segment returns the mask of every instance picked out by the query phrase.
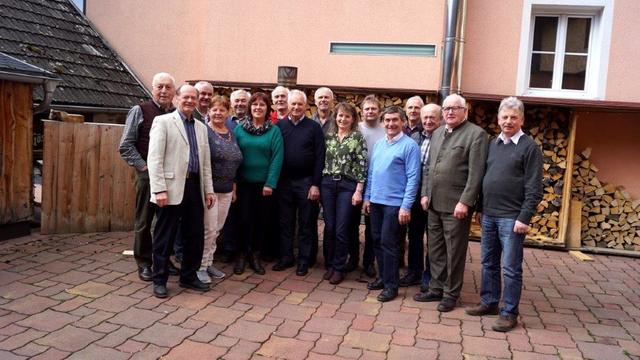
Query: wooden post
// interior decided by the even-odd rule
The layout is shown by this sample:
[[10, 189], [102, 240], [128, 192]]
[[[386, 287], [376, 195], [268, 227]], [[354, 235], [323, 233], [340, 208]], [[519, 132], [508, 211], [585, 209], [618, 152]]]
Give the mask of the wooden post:
[[562, 194], [562, 200], [559, 219], [558, 241], [562, 246], [566, 246], [566, 237], [568, 229], [569, 214], [571, 202], [571, 187], [573, 176], [573, 163], [575, 143], [576, 127], [578, 116], [577, 114], [573, 113], [570, 122], [570, 132], [568, 140], [566, 166], [565, 172], [564, 174]]
[[576, 249], [581, 247], [581, 225], [582, 201], [576, 200], [571, 200], [570, 205], [570, 212], [568, 224], [567, 235], [567, 249]]

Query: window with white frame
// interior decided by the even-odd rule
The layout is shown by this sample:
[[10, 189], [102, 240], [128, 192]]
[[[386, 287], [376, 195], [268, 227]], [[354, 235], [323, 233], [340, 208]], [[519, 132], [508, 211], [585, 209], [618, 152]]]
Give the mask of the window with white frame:
[[519, 68], [517, 90], [518, 95], [571, 98], [604, 99], [611, 29], [613, 0], [525, 0]]

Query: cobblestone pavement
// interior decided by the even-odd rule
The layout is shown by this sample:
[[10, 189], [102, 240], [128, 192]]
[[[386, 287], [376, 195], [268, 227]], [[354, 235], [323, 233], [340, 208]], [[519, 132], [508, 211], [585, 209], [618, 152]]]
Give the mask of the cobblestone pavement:
[[[376, 292], [367, 291], [364, 284], [356, 281], [357, 273], [353, 273], [338, 287], [321, 280], [323, 270], [317, 267], [305, 277], [297, 277], [293, 270], [254, 275], [249, 271], [242, 276], [232, 276], [220, 282], [208, 293], [201, 294], [179, 288], [174, 277], [169, 282], [169, 299], [158, 299], [152, 296], [150, 284], [138, 280], [134, 260], [120, 254], [130, 246], [132, 234], [123, 232], [57, 236], [34, 235], [0, 243], [0, 359], [157, 359], [247, 359], [251, 358], [316, 359], [474, 359], [497, 358], [530, 359], [640, 359], [640, 260], [618, 257], [594, 256], [595, 262], [580, 262], [564, 252], [533, 249], [525, 249], [525, 283], [518, 328], [507, 334], [491, 331], [495, 316], [476, 318], [465, 315], [463, 307], [441, 314], [434, 303], [417, 303], [411, 299], [417, 288], [401, 289], [399, 299], [383, 304], [375, 300]], [[471, 243], [462, 298], [463, 306], [477, 303], [479, 278], [479, 243]]]

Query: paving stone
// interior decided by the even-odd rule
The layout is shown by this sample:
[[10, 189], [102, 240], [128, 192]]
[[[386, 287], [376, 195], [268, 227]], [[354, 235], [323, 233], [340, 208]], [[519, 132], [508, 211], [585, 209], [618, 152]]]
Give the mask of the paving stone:
[[32, 328], [38, 330], [49, 332], [57, 330], [80, 319], [80, 317], [61, 312], [55, 311], [49, 309], [42, 312], [31, 316], [18, 322], [18, 325]]
[[632, 355], [640, 357], [640, 343], [637, 342], [639, 341], [627, 340], [618, 340], [618, 344], [623, 350]]
[[550, 324], [560, 325], [567, 326], [579, 326], [582, 324], [576, 315], [570, 314], [560, 314], [556, 312], [540, 312], [539, 315], [540, 318], [545, 325]]
[[283, 302], [277, 305], [269, 314], [270, 316], [293, 320], [300, 321], [307, 321], [312, 316], [316, 309], [299, 306], [294, 305]]
[[70, 353], [53, 348], [49, 348], [49, 349], [42, 353], [38, 355], [31, 358], [33, 360], [59, 360], [64, 359], [68, 357]]
[[417, 323], [419, 316], [418, 314], [411, 314], [399, 312], [391, 311], [381, 311], [377, 317], [376, 324], [387, 325], [398, 327], [409, 328], [414, 329], [417, 327]]
[[172, 306], [179, 307], [194, 310], [198, 310], [202, 309], [212, 302], [213, 302], [213, 299], [202, 295], [203, 294], [198, 293], [188, 292], [184, 291], [172, 297], [164, 303]]
[[387, 359], [392, 360], [421, 360], [436, 359], [438, 358], [438, 354], [437, 350], [431, 349], [423, 349], [409, 346], [405, 346], [395, 345], [391, 344]]
[[114, 331], [109, 333], [103, 338], [96, 342], [97, 345], [110, 348], [114, 348], [123, 343], [130, 338], [138, 334], [141, 331], [138, 329], [134, 329], [123, 326], [118, 329]]
[[277, 327], [243, 320], [239, 320], [232, 324], [231, 324], [223, 334], [230, 337], [235, 337], [252, 342], [262, 342], [268, 339]]
[[416, 330], [412, 329], [396, 328], [392, 335], [392, 344], [403, 346], [413, 346], [415, 342], [416, 336]]
[[575, 347], [575, 343], [571, 338], [569, 334], [561, 332], [557, 332], [540, 329], [528, 329], [527, 333], [531, 340], [532, 345], [533, 344], [550, 345], [562, 347], [567, 347], [571, 348]]
[[543, 354], [530, 352], [526, 352], [514, 351], [512, 355], [513, 355], [512, 359], [515, 360], [558, 360], [563, 359], [565, 358], [561, 358], [556, 355]]
[[75, 270], [71, 270], [66, 272], [65, 272], [51, 278], [50, 280], [67, 284], [73, 285], [77, 285], [82, 284], [96, 277], [96, 276], [90, 273], [77, 271]]
[[283, 300], [283, 297], [278, 295], [251, 292], [246, 294], [240, 299], [237, 301], [247, 304], [251, 304], [266, 307], [272, 308], [274, 307]]
[[558, 348], [558, 354], [560, 359], [565, 360], [582, 360], [583, 358], [582, 354], [576, 347], [575, 349], [569, 348]]
[[369, 350], [374, 351], [380, 351], [384, 352], [388, 351], [391, 339], [391, 335], [381, 334], [356, 330], [349, 330], [342, 344], [344, 346]]
[[28, 357], [24, 356], [17, 355], [8, 351], [0, 350], [0, 358], [2, 358], [4, 360], [9, 360], [28, 359], [26, 358]]
[[48, 298], [31, 294], [25, 297], [13, 300], [5, 304], [0, 305], [1, 308], [8, 310], [14, 311], [21, 314], [32, 315], [43, 311], [46, 309], [56, 305], [60, 303], [59, 301], [52, 300]]
[[529, 337], [523, 334], [513, 333], [506, 333], [507, 342], [508, 340], [510, 350], [515, 351], [519, 351], [528, 352], [532, 351], [532, 347], [529, 341]]
[[318, 301], [324, 303], [333, 304], [337, 305], [342, 304], [347, 295], [347, 293], [343, 294], [332, 291], [316, 289], [310, 293], [308, 299], [312, 301]]
[[221, 358], [226, 353], [228, 349], [219, 347], [209, 344], [205, 344], [188, 340], [185, 341], [173, 349], [163, 358], [168, 360], [173, 359], [179, 360], [186, 359], [212, 359]]
[[22, 347], [18, 348], [12, 351], [16, 354], [22, 356], [32, 357], [42, 353], [48, 349], [48, 347], [39, 345], [34, 343], [29, 343]]
[[51, 308], [57, 311], [64, 312], [68, 312], [76, 309], [81, 306], [86, 304], [92, 301], [94, 299], [87, 298], [80, 296], [75, 296], [74, 298], [64, 301], [58, 305]]
[[93, 327], [92, 326], [92, 330], [103, 333], [110, 333], [120, 328], [121, 326], [116, 324], [112, 324], [107, 322], [104, 322], [100, 324]]
[[31, 329], [28, 330], [12, 336], [8, 337], [0, 342], [0, 350], [13, 350], [20, 347], [24, 346], [34, 340], [46, 335], [46, 332], [39, 331]]
[[347, 346], [341, 345], [336, 355], [346, 358], [351, 359], [357, 359], [361, 357], [363, 353], [362, 349], [358, 348], [354, 348]]
[[309, 351], [314, 345], [314, 343], [295, 339], [276, 336], [272, 336], [269, 340], [264, 343], [257, 352], [256, 354], [272, 358], [277, 358], [294, 360], [301, 359], [306, 359]]
[[305, 324], [303, 321], [299, 321], [287, 319], [279, 326], [278, 326], [277, 330], [274, 334], [281, 337], [289, 338], [293, 338], [298, 334], [300, 330]]
[[89, 330], [69, 325], [61, 329], [51, 333], [40, 339], [36, 340], [37, 343], [42, 345], [51, 346], [64, 351], [76, 352], [84, 348], [90, 344], [96, 341], [104, 336], [104, 334]]
[[224, 325], [226, 326], [231, 324], [244, 314], [240, 311], [234, 310], [211, 305], [209, 305], [194, 315], [193, 314], [193, 318], [196, 319], [216, 324]]
[[324, 334], [318, 339], [309, 338], [310, 341], [315, 341], [315, 345], [312, 351], [319, 354], [335, 354], [338, 350], [339, 346], [343, 341], [343, 336], [337, 336]]
[[462, 332], [458, 326], [452, 326], [437, 324], [419, 323], [416, 336], [424, 339], [459, 343], [462, 339], [460, 332]]
[[0, 317], [0, 328], [2, 328], [6, 326], [17, 322], [27, 317], [27, 315], [20, 314], [12, 312], [8, 312], [4, 311], [3, 312], [7, 313], [1, 316]]
[[509, 343], [505, 340], [501, 340], [478, 337], [470, 336], [463, 336], [462, 339], [463, 352], [466, 354], [470, 354], [490, 357], [495, 358], [511, 358], [511, 353], [509, 349]]
[[578, 348], [582, 353], [585, 359], [604, 359], [609, 360], [628, 359], [628, 357], [624, 354], [623, 349], [619, 346], [607, 345], [603, 344], [582, 342], [577, 343]]
[[78, 295], [90, 298], [99, 298], [104, 296], [112, 292], [117, 289], [117, 287], [106, 284], [92, 281], [88, 281], [65, 291], [71, 294]]
[[375, 316], [361, 315], [357, 315], [355, 319], [353, 320], [351, 325], [350, 328], [357, 330], [361, 330], [368, 331], [372, 329], [376, 319]]
[[27, 328], [22, 326], [19, 326], [15, 324], [11, 324], [7, 326], [0, 329], [0, 335], [2, 335], [6, 337], [12, 336], [23, 332], [27, 330]]
[[312, 317], [306, 324], [303, 329], [306, 331], [332, 335], [345, 335], [350, 324], [350, 322], [344, 320], [340, 320], [331, 318], [324, 318]]
[[92, 344], [84, 349], [78, 352], [71, 355], [68, 359], [71, 360], [83, 360], [87, 359], [96, 360], [111, 360], [128, 359], [131, 355], [131, 354], [118, 351], [107, 347], [103, 347]]
[[167, 354], [170, 350], [169, 348], [159, 347], [153, 344], [148, 344], [145, 348], [138, 352], [134, 353], [130, 360], [154, 360], [161, 359], [163, 355]]
[[149, 343], [151, 343], [163, 347], [173, 347], [181, 343], [183, 339], [193, 334], [195, 331], [191, 329], [187, 329], [177, 326], [168, 325], [160, 323], [156, 323], [151, 326], [146, 328], [132, 339], [134, 340]]
[[288, 278], [277, 285], [278, 288], [294, 292], [303, 293], [307, 294], [311, 292], [316, 288], [317, 284], [315, 283], [294, 279]]
[[89, 315], [82, 318], [74, 323], [75, 326], [85, 328], [92, 328], [98, 325], [106, 320], [113, 318], [115, 314], [111, 312], [101, 311], [103, 310], [99, 310], [94, 312]]
[[238, 344], [238, 339], [222, 335], [218, 335], [215, 339], [211, 344], [221, 347], [228, 348], [234, 346], [237, 342]]
[[17, 281], [15, 281], [6, 285], [2, 285], [2, 293], [1, 297], [7, 299], [18, 299], [38, 291], [42, 290], [42, 288]]
[[630, 335], [623, 328], [619, 326], [613, 326], [594, 324], [586, 324], [585, 326], [588, 331], [594, 336], [607, 337], [611, 337], [619, 339], [630, 340], [632, 339]]
[[129, 308], [123, 312], [119, 313], [108, 321], [115, 324], [125, 325], [129, 327], [141, 329], [147, 328], [157, 321], [165, 316], [165, 315], [149, 310], [133, 308]]

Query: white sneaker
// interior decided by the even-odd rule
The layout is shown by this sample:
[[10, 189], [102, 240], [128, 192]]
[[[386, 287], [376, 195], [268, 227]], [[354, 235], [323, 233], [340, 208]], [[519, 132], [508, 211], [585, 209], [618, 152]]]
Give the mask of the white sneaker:
[[227, 275], [212, 265], [207, 268], [207, 273], [212, 277], [216, 279], [221, 279], [225, 277]]
[[207, 271], [203, 270], [198, 270], [197, 273], [197, 278], [203, 283], [207, 284], [211, 283], [211, 279], [208, 274]]

